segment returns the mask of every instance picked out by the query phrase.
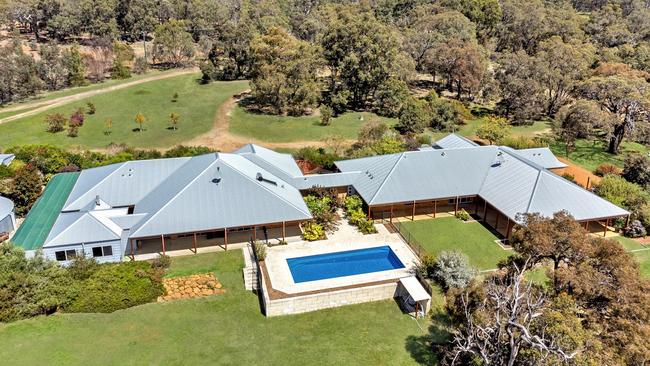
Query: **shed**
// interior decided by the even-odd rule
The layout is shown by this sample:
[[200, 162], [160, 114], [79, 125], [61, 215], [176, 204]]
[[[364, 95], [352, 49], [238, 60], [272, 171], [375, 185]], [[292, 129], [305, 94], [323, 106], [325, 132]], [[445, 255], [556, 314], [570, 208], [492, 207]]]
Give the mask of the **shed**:
[[424, 315], [430, 310], [431, 304], [431, 297], [428, 292], [424, 289], [422, 285], [415, 276], [410, 276], [399, 279], [401, 285], [400, 296], [404, 301], [407, 307], [413, 306], [415, 311], [416, 317], [421, 311]]

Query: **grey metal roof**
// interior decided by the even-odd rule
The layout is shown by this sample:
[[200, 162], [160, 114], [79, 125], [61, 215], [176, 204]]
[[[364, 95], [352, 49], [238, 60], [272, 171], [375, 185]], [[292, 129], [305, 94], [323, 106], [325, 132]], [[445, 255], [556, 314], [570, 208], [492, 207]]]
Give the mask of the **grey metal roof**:
[[269, 149], [253, 144], [248, 144], [233, 153], [241, 155], [274, 174], [278, 176], [295, 177], [302, 176], [302, 173], [292, 156], [288, 154], [279, 153]]
[[[188, 164], [164, 182], [143, 201], [143, 205], [136, 205], [135, 213], [148, 212], [145, 218], [132, 228], [131, 237], [136, 238], [175, 233], [181, 233], [229, 227], [247, 226], [259, 224], [310, 219], [311, 215], [298, 190], [288, 183], [239, 155], [219, 153], [194, 157]], [[263, 182], [257, 179], [258, 174], [262, 174]]]
[[361, 174], [361, 172], [352, 171], [354, 172], [348, 172], [325, 174], [315, 174], [296, 177], [292, 179], [291, 184], [299, 190], [303, 190], [315, 187], [323, 187], [327, 188], [340, 187], [344, 187], [352, 185], [357, 180]]
[[435, 142], [435, 145], [442, 149], [449, 149], [471, 147], [475, 147], [479, 145], [472, 141], [462, 136], [458, 135], [454, 133], [452, 133]]
[[112, 207], [129, 206], [138, 202], [146, 195], [191, 158], [172, 158], [170, 159], [163, 159], [132, 161], [84, 170], [80, 175], [64, 206], [63, 211], [70, 211], [81, 210], [98, 196]]
[[538, 148], [522, 149], [516, 150], [505, 147], [502, 148], [509, 149], [513, 152], [525, 158], [542, 166], [547, 169], [562, 168], [567, 167], [567, 164], [560, 162], [556, 157], [549, 148], [545, 147]]
[[67, 213], [62, 213], [57, 219], [45, 242], [44, 247], [49, 247], [81, 243], [87, 243], [104, 241], [119, 240], [121, 236], [107, 227], [89, 213], [87, 212], [71, 212]]
[[[340, 161], [335, 163], [342, 172], [362, 172], [352, 185], [368, 204], [375, 205], [472, 195], [479, 195], [504, 214], [514, 220], [519, 213], [538, 212], [547, 217], [560, 210], [567, 210], [578, 220], [596, 219], [628, 215], [628, 212], [584, 189], [547, 170], [544, 164], [548, 165], [549, 159], [542, 150], [521, 154], [512, 148], [492, 146], [476, 146], [469, 148], [426, 150]], [[532, 159], [527, 158], [526, 154], [532, 154]]]
[[477, 194], [497, 151], [497, 146], [485, 146], [468, 149], [460, 149], [415, 151], [389, 155], [358, 159], [351, 161], [337, 161], [336, 165], [343, 171], [350, 169], [354, 171], [362, 170], [362, 173], [353, 186], [366, 202], [373, 205], [469, 195]]
[[13, 201], [5, 197], [0, 197], [0, 220], [2, 219], [9, 214], [13, 212], [14, 208], [14, 204]]
[[0, 154], [0, 164], [7, 165], [11, 164], [11, 162], [15, 159], [15, 155], [13, 154]]

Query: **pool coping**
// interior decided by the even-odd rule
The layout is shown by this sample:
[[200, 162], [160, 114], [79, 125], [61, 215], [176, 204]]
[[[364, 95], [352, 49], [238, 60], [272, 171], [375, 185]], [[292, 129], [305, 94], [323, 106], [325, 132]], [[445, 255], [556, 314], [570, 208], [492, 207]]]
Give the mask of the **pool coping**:
[[[284, 247], [275, 247], [268, 253], [264, 262], [263, 271], [272, 290], [280, 293], [284, 296], [298, 296], [306, 294], [327, 292], [358, 287], [395, 282], [401, 278], [412, 275], [412, 269], [417, 263], [417, 258], [410, 248], [399, 238], [380, 236], [352, 244], [348, 243], [329, 243], [325, 245], [318, 245], [321, 243], [295, 244]], [[286, 259], [291, 258], [332, 253], [352, 250], [373, 248], [389, 246], [405, 267], [403, 268], [388, 270], [317, 280], [295, 283]]]

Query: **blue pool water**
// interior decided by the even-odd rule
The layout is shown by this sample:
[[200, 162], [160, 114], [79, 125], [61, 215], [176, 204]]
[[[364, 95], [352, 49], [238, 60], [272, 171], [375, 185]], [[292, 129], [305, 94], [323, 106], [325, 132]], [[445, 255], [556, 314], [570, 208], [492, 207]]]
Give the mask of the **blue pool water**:
[[288, 258], [287, 260], [294, 282], [298, 283], [375, 272], [389, 270], [400, 269], [405, 267], [389, 246], [377, 247], [324, 254], [293, 258]]

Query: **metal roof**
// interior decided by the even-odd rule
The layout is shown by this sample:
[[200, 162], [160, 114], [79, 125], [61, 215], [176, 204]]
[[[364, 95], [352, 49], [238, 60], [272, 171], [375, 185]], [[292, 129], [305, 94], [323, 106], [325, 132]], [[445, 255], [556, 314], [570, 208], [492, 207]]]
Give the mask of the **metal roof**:
[[10, 214], [14, 211], [14, 205], [13, 201], [5, 197], [0, 196], [0, 220]]
[[13, 160], [15, 159], [15, 155], [13, 154], [0, 154], [0, 164], [6, 165], [10, 165]]
[[351, 185], [358, 179], [362, 172], [352, 171], [354, 172], [348, 172], [325, 174], [315, 174], [295, 177], [291, 180], [291, 184], [298, 189], [303, 190], [318, 187], [332, 188], [333, 187], [346, 187]]
[[119, 240], [121, 232], [115, 232], [105, 225], [93, 215], [87, 212], [70, 212], [66, 213], [62, 213], [58, 218], [54, 226], [53, 230], [48, 237], [44, 247], [49, 247], [65, 245], [72, 243], [86, 243], [106, 241]]
[[137, 204], [134, 213], [148, 212], [144, 219], [132, 228], [131, 237], [136, 238], [175, 233], [181, 233], [229, 227], [247, 226], [259, 224], [310, 219], [311, 215], [302, 198], [301, 194], [295, 187], [239, 155], [219, 153], [194, 157], [189, 163], [164, 182], [147, 197], [143, 198], [144, 206]]
[[138, 202], [146, 195], [191, 158], [177, 158], [132, 161], [84, 170], [81, 174], [64, 206], [63, 211], [72, 211], [81, 210], [98, 196], [112, 207], [130, 206]]
[[458, 135], [454, 133], [452, 133], [435, 142], [436, 146], [442, 149], [449, 149], [471, 147], [475, 147], [479, 145], [472, 141], [462, 136]]
[[253, 144], [248, 144], [233, 153], [241, 155], [274, 174], [278, 176], [295, 177], [302, 176], [302, 172], [291, 155], [279, 153], [269, 149]]
[[416, 151], [358, 159], [351, 161], [337, 161], [336, 165], [343, 171], [350, 169], [363, 171], [353, 186], [368, 204], [373, 205], [438, 198], [443, 198], [476, 194], [480, 188], [488, 169], [498, 151], [496, 146], [485, 146], [468, 149], [434, 150]]
[[519, 155], [525, 158], [538, 164], [547, 169], [564, 168], [568, 166], [568, 165], [559, 161], [549, 148], [545, 147], [538, 148], [522, 149], [517, 150], [511, 149], [507, 147], [503, 147], [503, 149], [508, 149], [512, 150], [511, 152]]
[[343, 172], [361, 172], [353, 186], [367, 204], [376, 205], [473, 195], [479, 195], [504, 214], [514, 220], [519, 213], [538, 212], [543, 215], [550, 216], [557, 211], [566, 210], [578, 220], [596, 219], [628, 215], [628, 212], [546, 169], [551, 161], [547, 155], [551, 150], [535, 149], [521, 153], [508, 147], [488, 146], [472, 146], [474, 147], [416, 151], [335, 162], [336, 166]]

